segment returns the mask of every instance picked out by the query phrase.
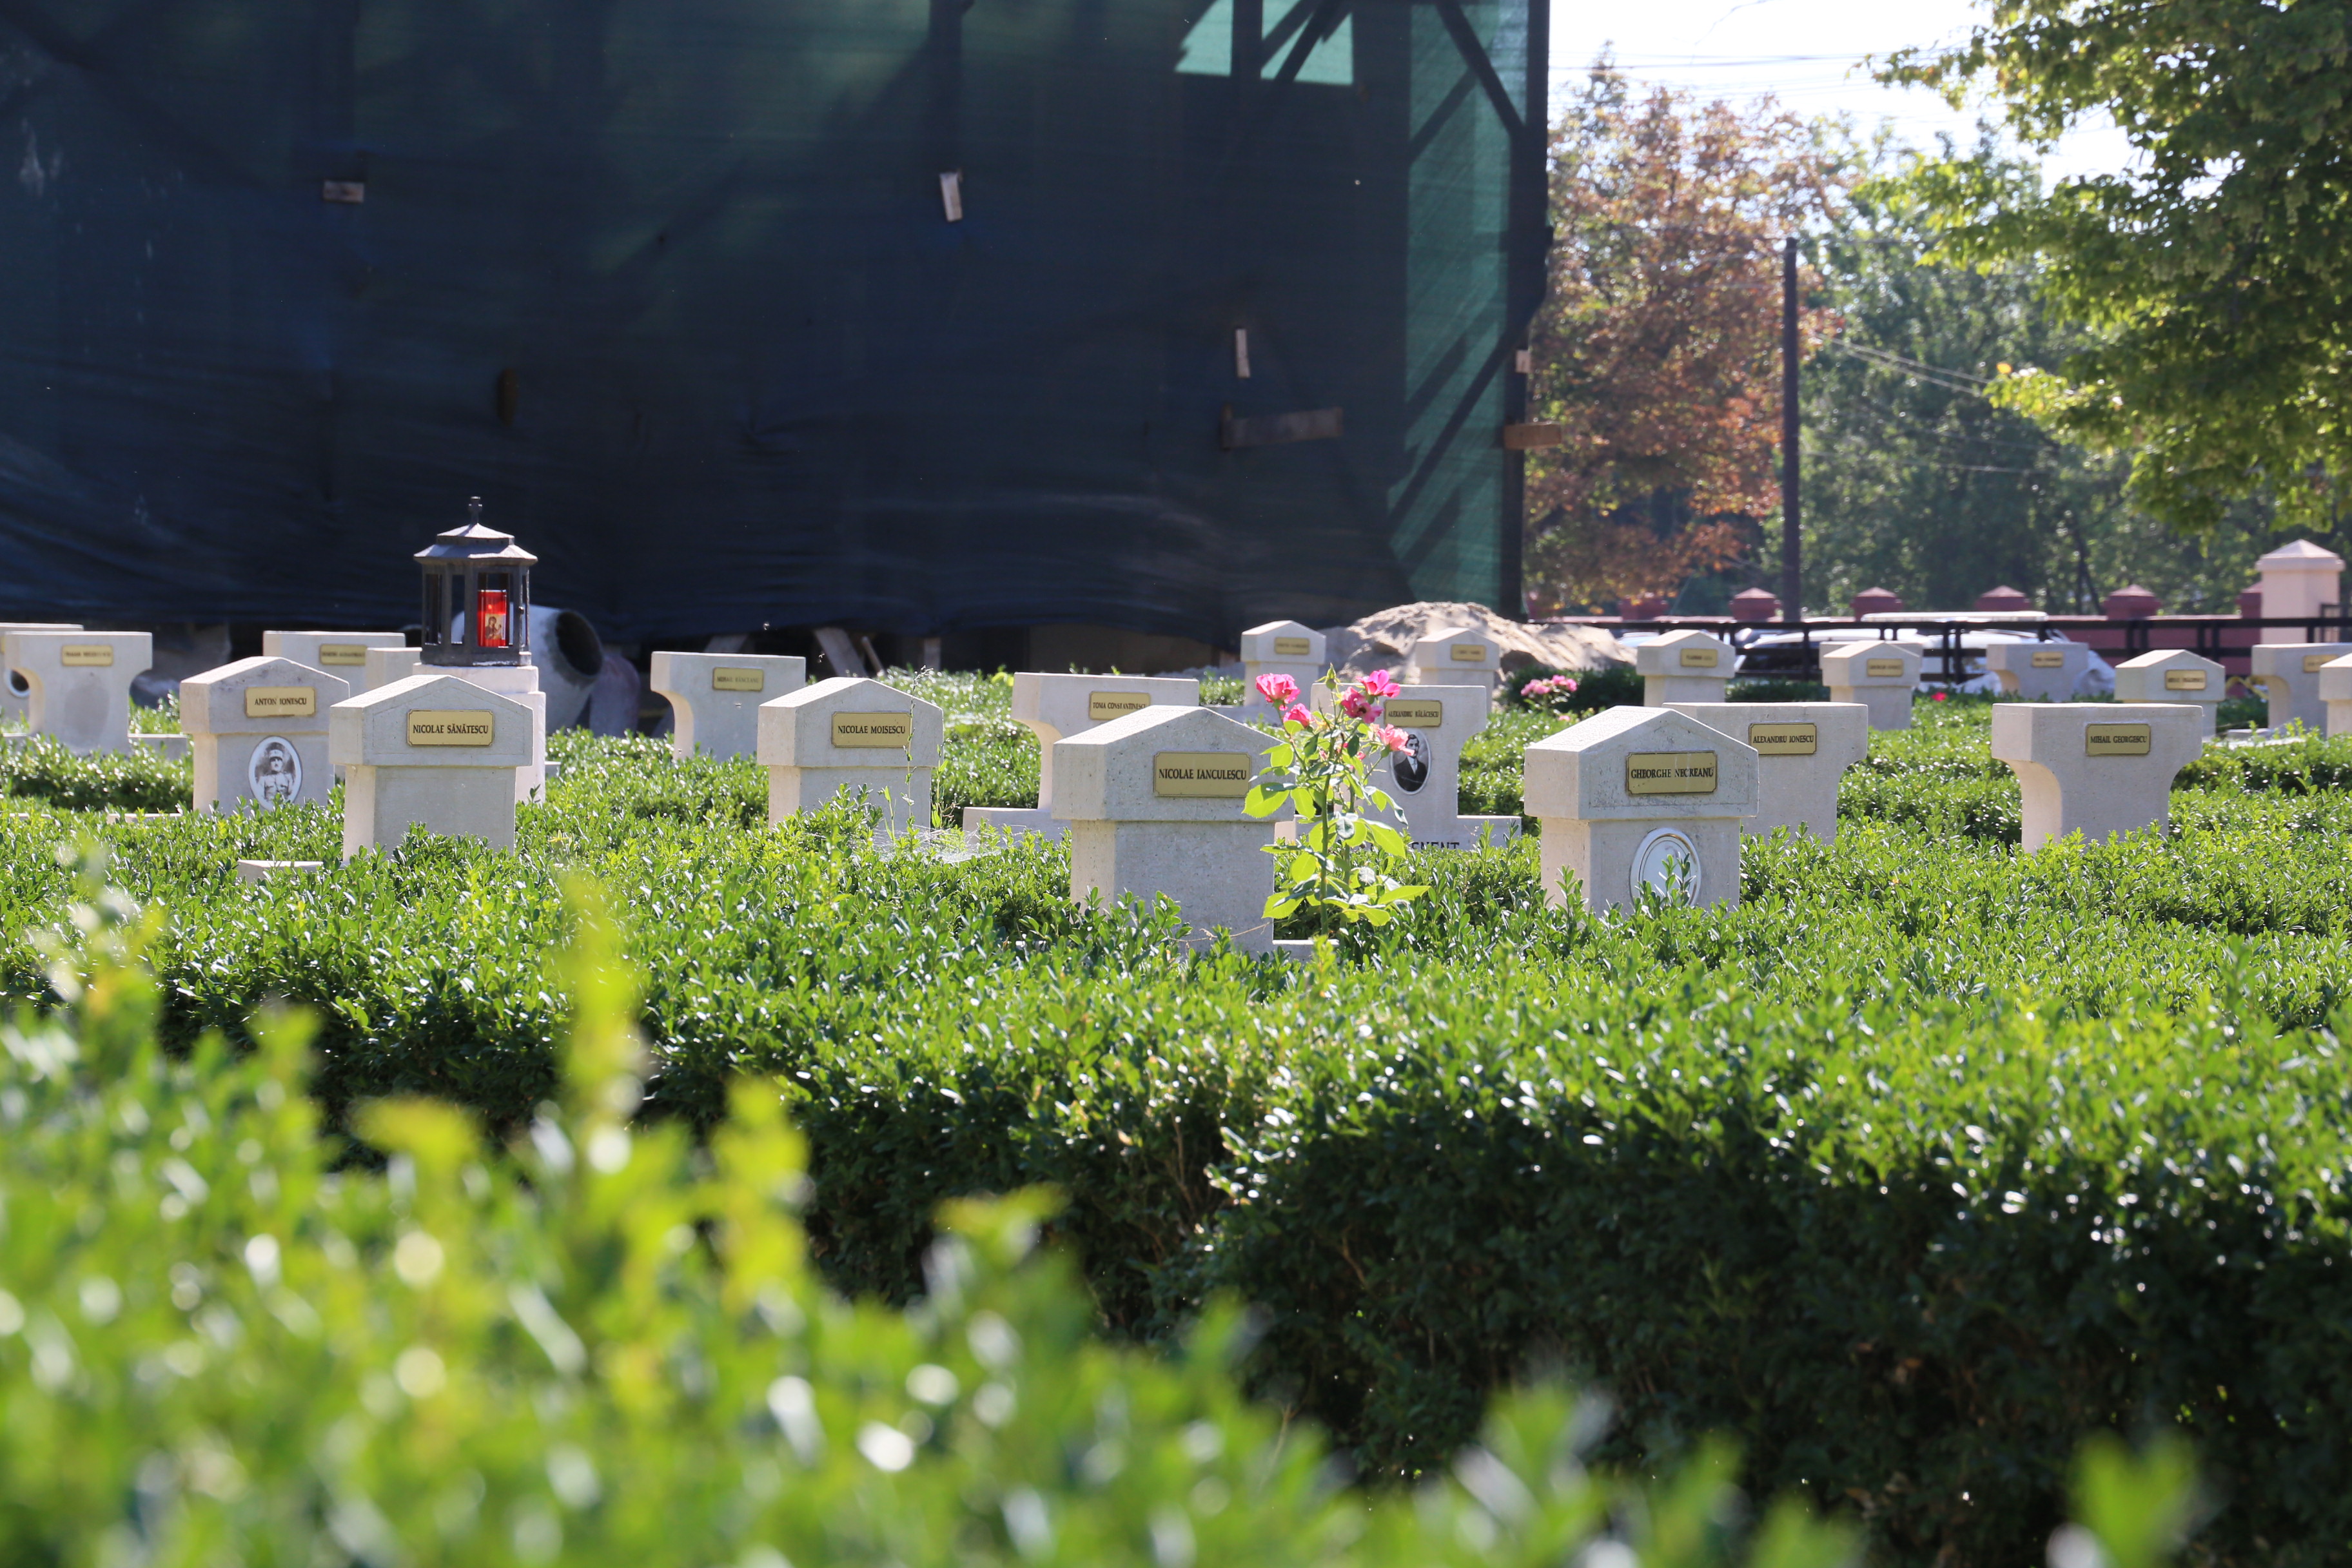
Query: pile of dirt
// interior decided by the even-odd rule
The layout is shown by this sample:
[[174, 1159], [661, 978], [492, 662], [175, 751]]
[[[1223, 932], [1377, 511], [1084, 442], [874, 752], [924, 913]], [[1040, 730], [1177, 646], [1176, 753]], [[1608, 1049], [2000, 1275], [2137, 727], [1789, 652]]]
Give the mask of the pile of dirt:
[[1328, 660], [1345, 675], [1357, 678], [1376, 668], [1401, 666], [1417, 640], [1443, 629], [1467, 627], [1484, 634], [1501, 647], [1500, 668], [1510, 673], [1537, 664], [1567, 670], [1588, 670], [1631, 664], [1631, 653], [1609, 632], [1584, 626], [1528, 624], [1509, 619], [1481, 605], [1423, 601], [1386, 609], [1344, 626], [1325, 629]]

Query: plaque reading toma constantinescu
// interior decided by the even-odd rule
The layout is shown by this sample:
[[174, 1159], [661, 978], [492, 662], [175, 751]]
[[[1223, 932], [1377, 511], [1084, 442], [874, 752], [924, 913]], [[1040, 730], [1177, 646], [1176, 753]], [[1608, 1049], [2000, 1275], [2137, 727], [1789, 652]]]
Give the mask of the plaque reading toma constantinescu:
[[247, 718], [268, 719], [311, 718], [318, 714], [317, 689], [314, 686], [254, 687], [247, 689], [244, 695], [244, 709]]
[[834, 746], [847, 749], [883, 749], [904, 750], [911, 747], [912, 714], [905, 712], [843, 712], [833, 715], [830, 736]]
[[1252, 759], [1246, 753], [1223, 753], [1170, 752], [1155, 753], [1153, 760], [1153, 794], [1163, 798], [1242, 798], [1247, 795], [1253, 774]]
[[1400, 698], [1389, 699], [1383, 706], [1382, 721], [1398, 729], [1442, 728], [1444, 722], [1444, 705], [1442, 700]]
[[2062, 668], [2064, 664], [2064, 651], [2058, 649], [2035, 649], [2031, 656], [2031, 667], [2036, 668]]
[[1090, 722], [1107, 721], [1152, 706], [1149, 692], [1109, 690], [1093, 690], [1088, 693], [1087, 716]]
[[1757, 722], [1748, 726], [1747, 742], [1762, 756], [1811, 756], [1818, 753], [1818, 725], [1811, 722]]
[[711, 671], [711, 689], [718, 692], [762, 693], [765, 688], [766, 672], [763, 668], [738, 667], [714, 667]]
[[1278, 658], [1302, 658], [1310, 657], [1311, 643], [1308, 638], [1302, 637], [1274, 637], [1273, 646], [1275, 657]]
[[493, 743], [495, 715], [491, 710], [417, 710], [407, 712], [406, 742], [409, 746], [487, 747]]
[[1712, 751], [1655, 753], [1630, 753], [1626, 759], [1626, 791], [1631, 795], [1712, 795], [1717, 787], [1717, 753]]
[[1716, 668], [1718, 663], [1718, 650], [1711, 647], [1684, 647], [1679, 654], [1679, 664], [1682, 668]]
[[2145, 756], [2150, 754], [2152, 731], [2151, 726], [2144, 723], [2095, 723], [2085, 726], [2085, 755], [2092, 757], [2120, 756]]

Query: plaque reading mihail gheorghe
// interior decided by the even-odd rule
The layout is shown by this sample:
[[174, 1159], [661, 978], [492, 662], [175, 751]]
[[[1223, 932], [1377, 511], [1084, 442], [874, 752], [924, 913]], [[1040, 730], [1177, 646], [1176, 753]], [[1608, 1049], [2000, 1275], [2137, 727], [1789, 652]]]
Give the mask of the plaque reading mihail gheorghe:
[[2150, 754], [2152, 732], [2151, 726], [2142, 723], [2094, 723], [2085, 727], [2085, 754], [2092, 757], [2111, 756], [2145, 756]]

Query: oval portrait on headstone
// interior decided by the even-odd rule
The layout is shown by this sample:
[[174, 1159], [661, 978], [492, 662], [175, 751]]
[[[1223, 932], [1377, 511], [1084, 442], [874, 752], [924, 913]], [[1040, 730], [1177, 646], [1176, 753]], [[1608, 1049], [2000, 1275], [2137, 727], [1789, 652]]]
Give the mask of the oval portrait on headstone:
[[1671, 903], [1688, 904], [1696, 902], [1701, 884], [1702, 868], [1695, 842], [1679, 828], [1664, 827], [1651, 832], [1641, 843], [1633, 855], [1631, 870], [1631, 892], [1637, 903], [1646, 888]]
[[1406, 750], [1393, 758], [1392, 777], [1399, 790], [1407, 794], [1417, 794], [1426, 783], [1429, 770], [1429, 747], [1424, 736], [1420, 731], [1407, 731], [1406, 735]]
[[252, 798], [265, 806], [288, 803], [299, 797], [303, 775], [298, 752], [286, 738], [271, 735], [257, 742], [248, 760], [248, 783]]

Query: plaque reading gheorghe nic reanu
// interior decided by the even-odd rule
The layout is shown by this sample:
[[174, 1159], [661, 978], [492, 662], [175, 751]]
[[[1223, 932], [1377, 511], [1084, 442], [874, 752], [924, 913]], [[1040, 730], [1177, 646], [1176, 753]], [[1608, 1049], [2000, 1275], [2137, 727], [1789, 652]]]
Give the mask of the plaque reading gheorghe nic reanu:
[[2116, 723], [2095, 723], [2086, 726], [2085, 754], [2091, 757], [2121, 756], [2145, 756], [2150, 754], [2152, 731], [2148, 724]]
[[908, 750], [912, 738], [912, 714], [904, 712], [843, 712], [833, 715], [830, 738], [836, 748]]
[[1747, 742], [1762, 756], [1811, 756], [1818, 753], [1818, 725], [1811, 722], [1759, 722], [1748, 725]]
[[1095, 690], [1088, 693], [1087, 714], [1090, 722], [1100, 722], [1115, 719], [1152, 706], [1150, 694], [1146, 692], [1107, 690]]
[[766, 670], [757, 668], [737, 667], [713, 667], [711, 673], [711, 689], [716, 692], [764, 693]]
[[317, 689], [313, 685], [294, 687], [254, 687], [247, 689], [244, 695], [244, 709], [247, 718], [266, 719], [311, 718], [318, 714]]
[[1252, 759], [1248, 754], [1170, 752], [1156, 753], [1153, 759], [1153, 794], [1165, 798], [1242, 798], [1247, 795], [1253, 774]]
[[436, 746], [488, 747], [493, 743], [495, 715], [491, 710], [416, 710], [407, 712], [406, 742], [412, 747]]
[[1717, 784], [1717, 753], [1713, 752], [1630, 753], [1626, 759], [1626, 791], [1633, 795], [1697, 795], [1715, 793]]

